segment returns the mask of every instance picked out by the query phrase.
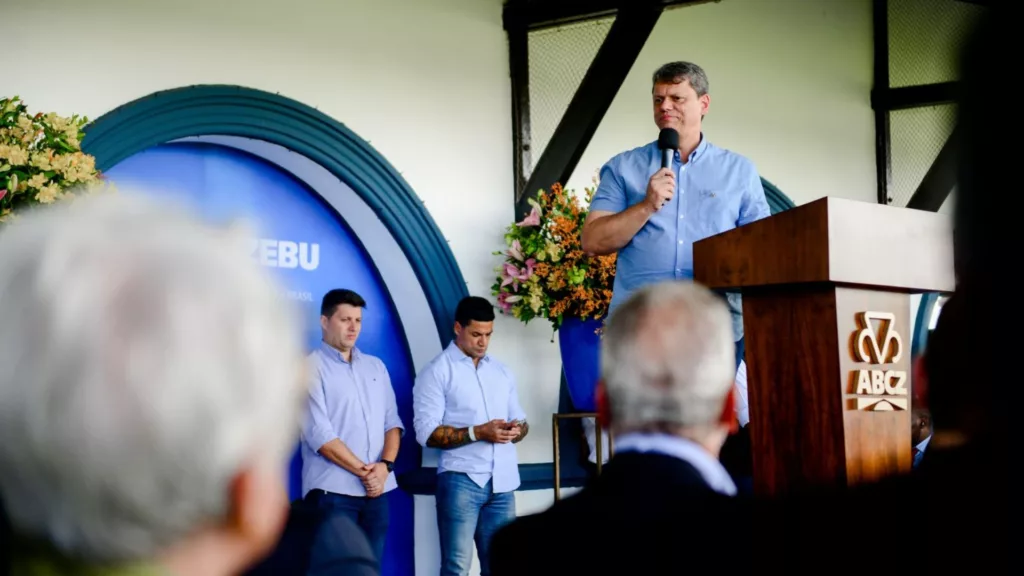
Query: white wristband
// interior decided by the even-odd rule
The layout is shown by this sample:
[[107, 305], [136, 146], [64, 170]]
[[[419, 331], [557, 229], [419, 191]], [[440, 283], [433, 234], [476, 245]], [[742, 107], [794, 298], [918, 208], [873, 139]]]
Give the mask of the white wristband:
[[471, 441], [473, 442], [477, 441], [474, 431], [474, 426], [469, 426], [468, 429], [468, 434]]

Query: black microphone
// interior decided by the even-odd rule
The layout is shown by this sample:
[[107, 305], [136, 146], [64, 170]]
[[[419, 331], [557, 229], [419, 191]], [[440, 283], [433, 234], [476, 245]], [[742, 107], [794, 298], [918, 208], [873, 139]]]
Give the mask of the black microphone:
[[667, 168], [672, 166], [672, 160], [675, 152], [679, 147], [679, 134], [675, 129], [669, 128], [663, 128], [660, 132], [658, 140], [658, 146], [662, 153], [662, 159], [661, 168]]

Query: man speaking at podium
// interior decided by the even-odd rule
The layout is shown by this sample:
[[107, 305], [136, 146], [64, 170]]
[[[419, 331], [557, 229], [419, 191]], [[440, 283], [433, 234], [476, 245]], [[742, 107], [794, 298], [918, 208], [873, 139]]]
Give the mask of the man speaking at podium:
[[[709, 108], [708, 80], [702, 67], [688, 62], [671, 62], [654, 72], [652, 96], [654, 119], [661, 133], [658, 141], [617, 155], [601, 168], [599, 185], [583, 230], [582, 245], [587, 252], [602, 255], [618, 252], [617, 268], [609, 314], [641, 286], [664, 280], [693, 278], [693, 242], [769, 216], [770, 212], [759, 176], [752, 162], [740, 155], [711, 144], [702, 133], [702, 120]], [[728, 294], [738, 365], [743, 353], [742, 307], [739, 294]]]

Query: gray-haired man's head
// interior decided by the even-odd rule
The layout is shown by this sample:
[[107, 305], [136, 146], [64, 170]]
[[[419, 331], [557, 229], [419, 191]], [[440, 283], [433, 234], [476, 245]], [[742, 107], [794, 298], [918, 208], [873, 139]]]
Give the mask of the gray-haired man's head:
[[[117, 194], [83, 198], [32, 213], [0, 230], [0, 397], [0, 489], [14, 532], [88, 564], [162, 560], [182, 574], [222, 574], [238, 572], [273, 544], [287, 512], [284, 471], [296, 438], [304, 389], [297, 318], [280, 298], [278, 285], [248, 256], [248, 237], [215, 229], [163, 204], [142, 200], [150, 194], [123, 190]], [[200, 571], [176, 562], [195, 560], [200, 546], [219, 568]]]
[[666, 282], [645, 287], [616, 309], [606, 325], [602, 342], [601, 369], [606, 416], [615, 431], [663, 431], [700, 436], [726, 430], [732, 412], [730, 398], [735, 379], [735, 352], [730, 313], [720, 297], [700, 285], [687, 282]]
[[697, 96], [703, 96], [709, 93], [709, 83], [705, 72], [698, 64], [682, 61], [666, 63], [655, 71], [652, 78], [652, 87], [661, 84], [678, 84], [686, 81], [693, 88]]

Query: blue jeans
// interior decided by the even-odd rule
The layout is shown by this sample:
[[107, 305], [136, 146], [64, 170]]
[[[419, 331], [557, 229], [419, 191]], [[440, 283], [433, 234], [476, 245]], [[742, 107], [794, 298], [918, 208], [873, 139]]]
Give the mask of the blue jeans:
[[382, 561], [389, 521], [388, 495], [384, 494], [377, 498], [371, 498], [337, 494], [323, 491], [319, 496], [317, 506], [321, 511], [345, 514], [352, 519], [365, 533], [378, 560]]
[[436, 494], [437, 516], [441, 549], [441, 576], [465, 576], [469, 573], [474, 540], [477, 548], [481, 576], [490, 575], [489, 548], [492, 537], [499, 529], [516, 519], [514, 492], [493, 493], [491, 480], [482, 488], [465, 474], [454, 472], [445, 472], [439, 475]]

